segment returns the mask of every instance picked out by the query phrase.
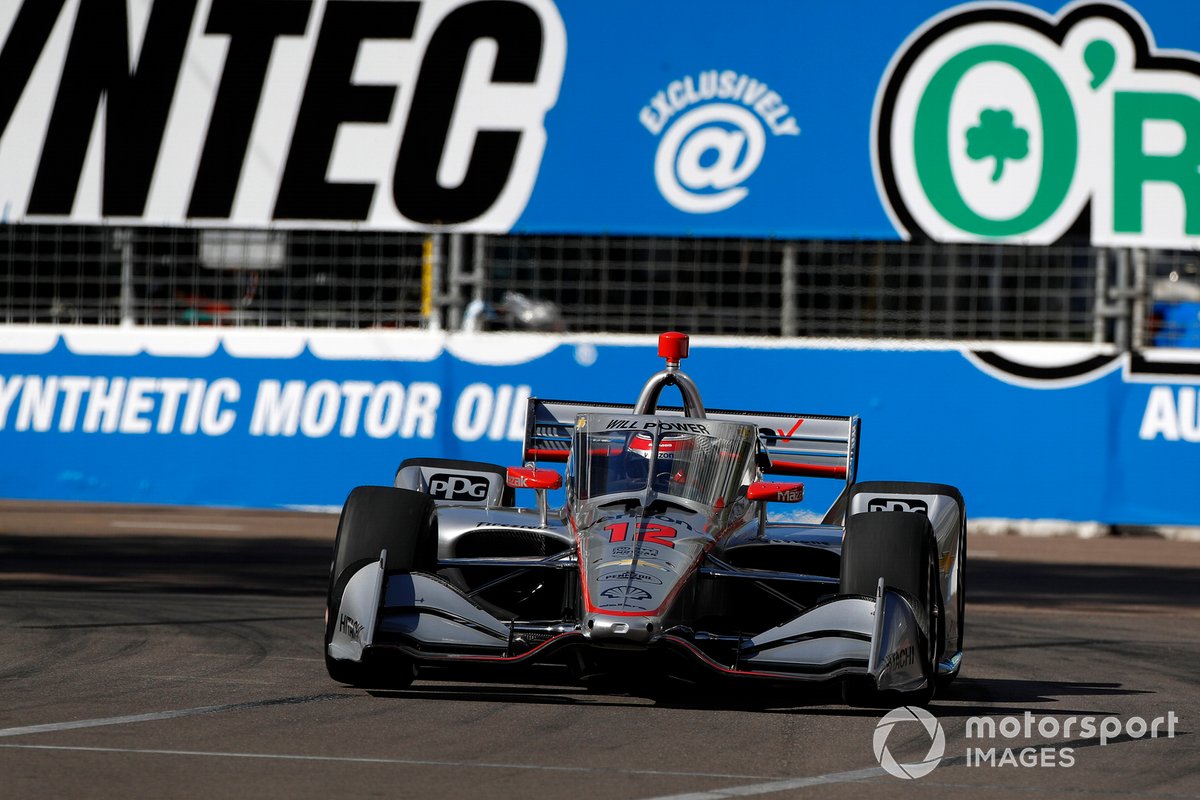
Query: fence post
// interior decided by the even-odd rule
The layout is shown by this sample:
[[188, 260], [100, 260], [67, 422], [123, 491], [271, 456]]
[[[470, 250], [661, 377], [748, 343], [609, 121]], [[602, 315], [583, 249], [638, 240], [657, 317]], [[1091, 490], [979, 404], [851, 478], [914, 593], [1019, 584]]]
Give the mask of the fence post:
[[439, 270], [442, 259], [442, 234], [427, 234], [423, 244], [421, 306], [422, 327], [429, 330], [439, 331], [442, 329], [439, 305], [441, 291]]
[[132, 231], [127, 228], [118, 228], [113, 231], [113, 243], [114, 249], [119, 249], [121, 262], [119, 304], [119, 321], [121, 327], [132, 327], [137, 323], [134, 314], [133, 270]]
[[[456, 279], [464, 285], [471, 285], [471, 298], [461, 316], [457, 329], [468, 332], [476, 332], [484, 329], [484, 324], [490, 315], [490, 311], [484, 300], [484, 287], [486, 280], [485, 266], [486, 262], [485, 254], [487, 241], [485, 234], [473, 234], [471, 256], [471, 270], [467, 272], [459, 272]], [[456, 289], [456, 297], [461, 303], [461, 294]]]
[[448, 286], [445, 293], [447, 321], [448, 330], [454, 331], [459, 330], [461, 326], [463, 311], [461, 290], [465, 277], [463, 269], [463, 233], [449, 233], [448, 272]]
[[1108, 314], [1107, 307], [1109, 248], [1097, 248], [1096, 255], [1096, 268], [1095, 272], [1093, 344], [1105, 344]]
[[794, 242], [788, 241], [783, 244], [781, 263], [781, 298], [780, 321], [781, 337], [795, 337], [798, 331], [797, 324], [796, 301], [796, 246]]
[[477, 233], [473, 238], [472, 260], [474, 281], [472, 296], [472, 301], [483, 303], [487, 278], [486, 265], [486, 254], [487, 238], [485, 234]]
[[1129, 350], [1131, 341], [1130, 336], [1130, 322], [1129, 313], [1130, 305], [1129, 290], [1131, 285], [1130, 274], [1130, 252], [1128, 248], [1121, 248], [1117, 251], [1116, 268], [1116, 278], [1115, 283], [1110, 292], [1110, 296], [1114, 302], [1112, 309], [1115, 318], [1114, 331], [1114, 342], [1121, 350]]
[[1148, 287], [1148, 258], [1147, 251], [1143, 248], [1139, 248], [1133, 251], [1134, 274], [1132, 296], [1130, 300], [1131, 306], [1132, 329], [1131, 343], [1133, 350], [1142, 350], [1146, 345], [1146, 318]]

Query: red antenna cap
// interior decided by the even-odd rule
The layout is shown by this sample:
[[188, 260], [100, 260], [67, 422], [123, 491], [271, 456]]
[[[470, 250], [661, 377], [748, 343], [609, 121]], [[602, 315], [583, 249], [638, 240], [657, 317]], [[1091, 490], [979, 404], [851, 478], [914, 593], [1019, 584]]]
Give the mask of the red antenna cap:
[[677, 362], [689, 355], [689, 338], [687, 334], [676, 332], [666, 332], [659, 335], [658, 355], [670, 361]]

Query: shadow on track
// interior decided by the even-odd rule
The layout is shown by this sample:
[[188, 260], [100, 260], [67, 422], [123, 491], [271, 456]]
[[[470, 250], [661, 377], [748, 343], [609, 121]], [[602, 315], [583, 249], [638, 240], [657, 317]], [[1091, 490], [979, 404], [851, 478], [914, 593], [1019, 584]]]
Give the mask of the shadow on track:
[[[322, 596], [325, 592], [333, 542], [302, 538], [218, 535], [212, 536], [30, 535], [11, 533], [0, 536], [0, 588], [42, 589], [86, 586], [97, 590], [210, 591]], [[1046, 610], [1073, 605], [1163, 608], [1200, 609], [1200, 568], [1057, 564], [982, 559], [969, 561], [967, 596], [971, 605], [1026, 605]]]
[[[565, 672], [543, 673], [512, 671], [502, 675], [476, 669], [468, 671], [448, 670], [423, 673], [412, 688], [400, 690], [367, 690], [371, 696], [383, 699], [422, 699], [446, 702], [492, 702], [522, 704], [648, 707], [687, 710], [718, 710], [776, 714], [780, 713], [817, 716], [878, 717], [887, 709], [845, 707], [837, 682], [799, 686], [792, 684], [764, 684], [760, 685], [664, 683], [648, 686], [617, 678], [571, 682]], [[1153, 694], [1145, 690], [1125, 688], [1122, 684], [1061, 681], [1038, 681], [961, 678], [949, 687], [939, 690], [930, 707], [937, 717], [962, 717], [1003, 714], [1023, 715], [1032, 703], [1055, 704], [1039, 713], [1104, 716], [1118, 712], [1097, 708], [1058, 708], [1059, 699], [1100, 701], [1110, 697]]]
[[28, 536], [8, 534], [0, 537], [0, 588], [28, 591], [70, 588], [98, 591], [264, 593], [275, 595], [325, 597], [332, 549], [330, 543], [303, 539], [217, 537]]

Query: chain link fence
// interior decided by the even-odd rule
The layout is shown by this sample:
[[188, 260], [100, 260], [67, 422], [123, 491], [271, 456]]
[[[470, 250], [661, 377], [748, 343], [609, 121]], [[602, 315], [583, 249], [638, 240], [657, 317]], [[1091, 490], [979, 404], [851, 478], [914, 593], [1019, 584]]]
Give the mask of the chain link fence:
[[130, 229], [68, 226], [0, 226], [0, 321], [11, 323], [277, 326], [322, 327], [412, 327], [422, 325], [421, 300], [423, 237], [417, 235], [326, 231], [215, 231], [151, 228]]
[[556, 303], [567, 329], [651, 333], [670, 327], [697, 333], [813, 337], [1040, 340], [1093, 340], [1097, 252], [1089, 248], [1020, 248], [869, 242], [593, 238], [491, 237], [486, 241], [486, 285], [494, 300], [508, 291]]
[[323, 231], [255, 231], [31, 225], [0, 226], [0, 323], [280, 326], [319, 328], [434, 327], [451, 329], [650, 333], [673, 327], [695, 334], [861, 338], [1113, 342], [1121, 346], [1200, 346], [1200, 291], [1196, 254], [1069, 246], [955, 245], [924, 243], [622, 237], [476, 235]]

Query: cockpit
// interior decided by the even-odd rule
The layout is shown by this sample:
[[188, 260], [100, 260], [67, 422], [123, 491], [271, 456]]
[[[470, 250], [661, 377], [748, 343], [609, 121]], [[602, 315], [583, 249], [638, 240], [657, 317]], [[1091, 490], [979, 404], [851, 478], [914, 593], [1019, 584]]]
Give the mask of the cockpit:
[[571, 460], [568, 466], [569, 483], [579, 500], [597, 503], [635, 498], [647, 507], [656, 499], [672, 499], [696, 510], [720, 509], [735, 499], [741, 489], [756, 478], [757, 429], [748, 424], [675, 416], [585, 414], [577, 416]]

